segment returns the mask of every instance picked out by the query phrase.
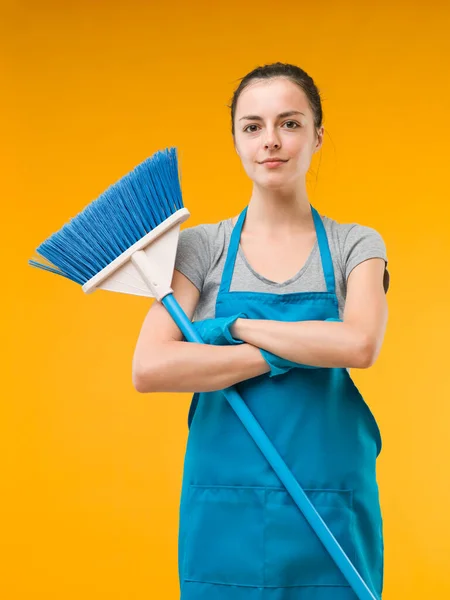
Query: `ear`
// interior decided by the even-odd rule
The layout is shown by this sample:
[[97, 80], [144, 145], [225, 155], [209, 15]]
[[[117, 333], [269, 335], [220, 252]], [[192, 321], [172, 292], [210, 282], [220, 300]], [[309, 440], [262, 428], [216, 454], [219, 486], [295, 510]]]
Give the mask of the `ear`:
[[317, 152], [321, 147], [323, 143], [324, 131], [324, 126], [322, 126], [317, 132], [317, 138], [316, 143], [314, 148], [314, 152]]

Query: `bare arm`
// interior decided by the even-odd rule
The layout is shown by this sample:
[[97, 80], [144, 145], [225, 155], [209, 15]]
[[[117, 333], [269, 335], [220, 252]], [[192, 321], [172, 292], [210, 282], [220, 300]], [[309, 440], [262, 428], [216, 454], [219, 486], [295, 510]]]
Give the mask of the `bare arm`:
[[[239, 382], [268, 372], [269, 368], [258, 348], [247, 343], [231, 346], [216, 346], [185, 342], [182, 334], [164, 306], [159, 301], [154, 301], [144, 320], [137, 343], [133, 359], [132, 372], [133, 385], [138, 392], [195, 392], [219, 390]], [[172, 284], [175, 298], [191, 320], [201, 294], [196, 287], [181, 273], [175, 269]]]
[[380, 258], [373, 258], [363, 262], [353, 269], [348, 279], [346, 300], [343, 322], [308, 321], [290, 322], [263, 320], [238, 319], [232, 327], [232, 334], [237, 338], [285, 358], [301, 364], [324, 367], [367, 368], [374, 363], [380, 351], [386, 328], [388, 311], [383, 284], [385, 261]]

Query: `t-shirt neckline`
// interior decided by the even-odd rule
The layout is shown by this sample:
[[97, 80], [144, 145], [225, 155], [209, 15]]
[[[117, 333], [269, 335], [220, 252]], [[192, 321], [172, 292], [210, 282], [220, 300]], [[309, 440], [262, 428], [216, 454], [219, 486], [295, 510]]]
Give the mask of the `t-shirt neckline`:
[[[318, 240], [316, 234], [316, 240], [304, 264], [297, 273], [287, 280], [283, 282], [275, 282], [265, 277], [253, 269], [253, 268], [247, 260], [243, 251], [239, 242], [238, 254], [248, 270], [258, 279], [266, 284], [276, 288], [281, 288], [286, 287], [295, 282], [302, 276], [309, 266], [318, 249]], [[233, 223], [233, 217], [231, 217], [227, 220], [230, 237], [234, 226]]]

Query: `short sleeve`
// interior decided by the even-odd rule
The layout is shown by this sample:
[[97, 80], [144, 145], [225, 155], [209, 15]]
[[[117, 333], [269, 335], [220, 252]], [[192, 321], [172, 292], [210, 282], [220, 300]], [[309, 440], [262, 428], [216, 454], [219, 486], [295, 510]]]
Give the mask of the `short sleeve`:
[[197, 288], [201, 293], [210, 264], [210, 253], [207, 233], [205, 229], [202, 225], [198, 225], [180, 231], [174, 268], [184, 274]]
[[360, 263], [371, 258], [380, 258], [384, 259], [386, 263], [384, 277], [384, 288], [386, 293], [389, 287], [390, 277], [387, 268], [388, 261], [387, 256], [386, 246], [381, 235], [373, 228], [357, 224], [353, 224], [344, 239], [342, 250], [342, 256], [345, 278], [347, 280], [352, 270]]

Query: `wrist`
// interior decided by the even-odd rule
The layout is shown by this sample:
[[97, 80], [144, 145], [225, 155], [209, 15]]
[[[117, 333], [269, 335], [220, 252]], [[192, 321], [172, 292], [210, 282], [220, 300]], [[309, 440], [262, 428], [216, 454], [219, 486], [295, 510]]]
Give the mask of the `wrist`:
[[245, 321], [248, 321], [248, 319], [242, 318], [238, 318], [232, 325], [230, 329], [231, 334], [233, 338], [242, 340], [243, 330], [245, 326]]

